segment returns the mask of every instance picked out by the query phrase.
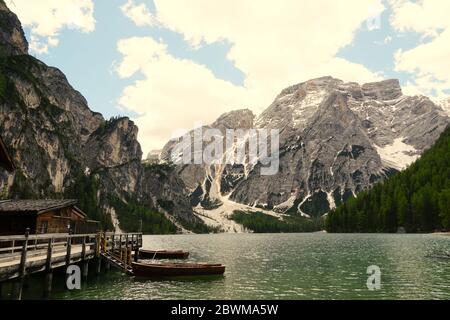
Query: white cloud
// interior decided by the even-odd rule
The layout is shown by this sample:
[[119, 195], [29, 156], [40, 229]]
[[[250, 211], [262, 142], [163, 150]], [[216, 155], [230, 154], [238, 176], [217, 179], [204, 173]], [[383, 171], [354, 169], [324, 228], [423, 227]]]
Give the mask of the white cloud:
[[428, 0], [424, 0], [420, 2], [414, 3], [407, 1], [397, 0], [393, 2], [394, 13], [391, 21], [394, 28], [401, 32], [414, 32], [422, 35], [423, 41], [414, 48], [404, 51], [398, 51], [395, 56], [396, 71], [409, 73], [413, 74], [414, 81], [409, 85], [417, 87], [413, 90], [428, 95], [436, 95], [439, 99], [448, 95], [444, 91], [450, 89], [450, 48], [450, 21], [448, 18], [448, 12], [450, 12], [450, 1]]
[[141, 27], [146, 26], [152, 26], [156, 23], [152, 14], [144, 3], [138, 5], [132, 0], [128, 0], [121, 8], [123, 14], [132, 20], [136, 25]]
[[339, 49], [351, 43], [355, 32], [365, 22], [384, 10], [380, 1], [366, 0], [339, 1], [331, 0], [306, 1], [288, 0], [275, 3], [271, 1], [248, 1], [234, 0], [215, 2], [204, 0], [155, 0], [158, 21], [164, 25], [183, 34], [186, 39], [194, 46], [202, 42], [210, 43], [225, 40], [233, 44], [228, 56], [235, 63], [236, 67], [245, 73], [247, 77], [246, 87], [264, 83], [277, 90], [300, 80], [317, 76], [317, 68], [333, 59]]
[[406, 0], [390, 0], [394, 13], [392, 24], [395, 29], [402, 32], [411, 31], [424, 34], [428, 36], [437, 36], [439, 29], [447, 28], [449, 24], [448, 15], [449, 5], [448, 1], [436, 0], [423, 0], [418, 2], [414, 2]]
[[380, 80], [381, 76], [358, 64], [336, 57], [340, 49], [352, 43], [356, 31], [385, 9], [380, 0], [327, 0], [307, 1], [287, 0], [275, 3], [271, 1], [256, 0], [252, 1], [231, 0], [227, 1], [193, 0], [155, 0], [155, 18], [160, 25], [181, 34], [194, 49], [199, 46], [225, 41], [232, 45], [227, 57], [245, 74], [244, 86], [240, 87], [214, 77], [208, 68], [190, 61], [178, 59], [168, 54], [164, 45], [149, 38], [129, 39], [119, 43], [119, 49], [125, 57], [117, 70], [122, 77], [128, 77], [140, 70], [146, 78], [126, 88], [119, 104], [142, 115], [136, 121], [141, 124], [141, 140], [145, 152], [166, 142], [175, 127], [190, 128], [195, 121], [201, 120], [208, 124], [223, 112], [238, 108], [248, 107], [258, 112], [267, 107], [281, 90], [290, 85], [321, 76], [330, 75], [348, 81], [366, 82]]
[[94, 31], [95, 27], [95, 20], [93, 15], [94, 5], [92, 0], [41, 0], [37, 1], [23, 0], [14, 0], [11, 9], [17, 14], [23, 25], [31, 29], [30, 47], [30, 51], [40, 54], [48, 53], [49, 48], [59, 45], [59, 34], [62, 29], [66, 28], [79, 30], [86, 33]]
[[190, 129], [197, 121], [212, 122], [219, 115], [227, 110], [241, 106], [245, 95], [245, 89], [216, 78], [209, 69], [192, 61], [177, 59], [168, 54], [165, 45], [147, 37], [121, 40], [118, 44], [118, 49], [124, 58], [117, 67], [117, 71], [120, 77], [127, 78], [138, 72], [144, 75], [146, 79], [137, 81], [125, 89], [119, 102], [124, 108], [140, 113], [136, 121], [140, 129], [140, 141], [146, 154], [150, 149], [160, 148], [170, 139], [173, 132], [178, 129]]

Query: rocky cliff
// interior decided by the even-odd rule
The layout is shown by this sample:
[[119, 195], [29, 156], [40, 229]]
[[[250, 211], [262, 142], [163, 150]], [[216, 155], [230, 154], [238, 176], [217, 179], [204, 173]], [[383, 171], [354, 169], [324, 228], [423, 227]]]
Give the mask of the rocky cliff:
[[23, 30], [19, 21], [16, 15], [8, 9], [4, 1], [0, 0], [0, 42], [2, 46], [2, 50], [4, 55], [19, 55], [28, 53], [28, 43], [25, 38]]
[[[129, 118], [117, 118], [106, 121], [101, 114], [91, 111], [85, 98], [71, 86], [62, 72], [28, 55], [28, 46], [20, 22], [1, 0], [0, 3], [0, 133], [9, 147], [13, 158], [18, 168], [15, 175], [0, 174], [0, 182], [3, 190], [10, 190], [10, 197], [62, 197], [70, 195], [80, 197], [92, 197], [105, 212], [115, 212], [110, 206], [110, 199], [121, 199], [124, 203], [131, 199], [155, 210], [161, 209], [160, 203], [173, 203], [176, 208], [175, 217], [193, 224], [199, 220], [193, 215], [190, 205], [186, 203], [187, 193], [182, 181], [169, 173], [163, 176], [145, 170], [141, 162], [142, 156], [141, 148], [137, 140], [138, 129]], [[85, 193], [73, 194], [81, 178], [96, 185], [91, 195]], [[171, 192], [160, 192], [153, 187], [156, 179], [160, 185], [177, 184], [177, 188]], [[108, 221], [106, 216], [101, 219]]]
[[[239, 112], [226, 114], [209, 127], [278, 129], [280, 133], [280, 170], [275, 176], [264, 176], [260, 174], [261, 162], [255, 165], [225, 166], [185, 165], [179, 167], [181, 177], [191, 190], [194, 203], [207, 207], [212, 203], [219, 205], [224, 198], [240, 203], [286, 213], [301, 214], [307, 216], [321, 215], [343, 202], [349, 197], [411, 164], [420, 154], [434, 143], [450, 121], [447, 115], [427, 97], [419, 96], [410, 97], [403, 95], [399, 82], [395, 80], [364, 84], [347, 83], [329, 76], [308, 81], [283, 90], [273, 103], [252, 123], [253, 115], [244, 116]], [[170, 154], [173, 146], [169, 143], [165, 148], [164, 157]]]

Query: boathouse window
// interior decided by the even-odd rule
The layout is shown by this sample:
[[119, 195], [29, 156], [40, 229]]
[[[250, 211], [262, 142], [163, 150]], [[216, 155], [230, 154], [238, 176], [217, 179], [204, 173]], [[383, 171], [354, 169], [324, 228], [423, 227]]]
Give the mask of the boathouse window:
[[39, 233], [43, 234], [47, 234], [48, 232], [48, 225], [49, 225], [48, 221], [43, 221], [41, 225], [41, 232]]

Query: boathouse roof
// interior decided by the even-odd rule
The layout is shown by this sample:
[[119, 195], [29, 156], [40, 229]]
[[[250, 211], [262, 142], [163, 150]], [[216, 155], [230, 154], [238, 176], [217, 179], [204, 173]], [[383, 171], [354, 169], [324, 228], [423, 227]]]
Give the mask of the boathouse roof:
[[15, 170], [15, 166], [8, 152], [3, 140], [0, 135], [0, 166], [5, 168], [6, 170], [11, 171]]
[[12, 200], [0, 201], [0, 213], [19, 213], [42, 214], [50, 211], [64, 208], [73, 207], [79, 213], [84, 216], [86, 216], [86, 214], [75, 206], [77, 204], [77, 200], [69, 199], [64, 200]]

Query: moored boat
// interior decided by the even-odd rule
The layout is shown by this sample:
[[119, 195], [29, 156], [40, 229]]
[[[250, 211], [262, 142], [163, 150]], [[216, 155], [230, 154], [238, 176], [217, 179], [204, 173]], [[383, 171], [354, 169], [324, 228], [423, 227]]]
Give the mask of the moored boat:
[[174, 264], [158, 264], [136, 263], [132, 263], [133, 274], [138, 277], [144, 277], [148, 278], [157, 277], [190, 276], [222, 275], [223, 275], [225, 271], [225, 266], [220, 264], [196, 264], [192, 263]]
[[187, 252], [180, 250], [176, 251], [162, 250], [149, 250], [141, 249], [139, 252], [140, 258], [147, 259], [188, 259], [189, 255], [189, 252]]

